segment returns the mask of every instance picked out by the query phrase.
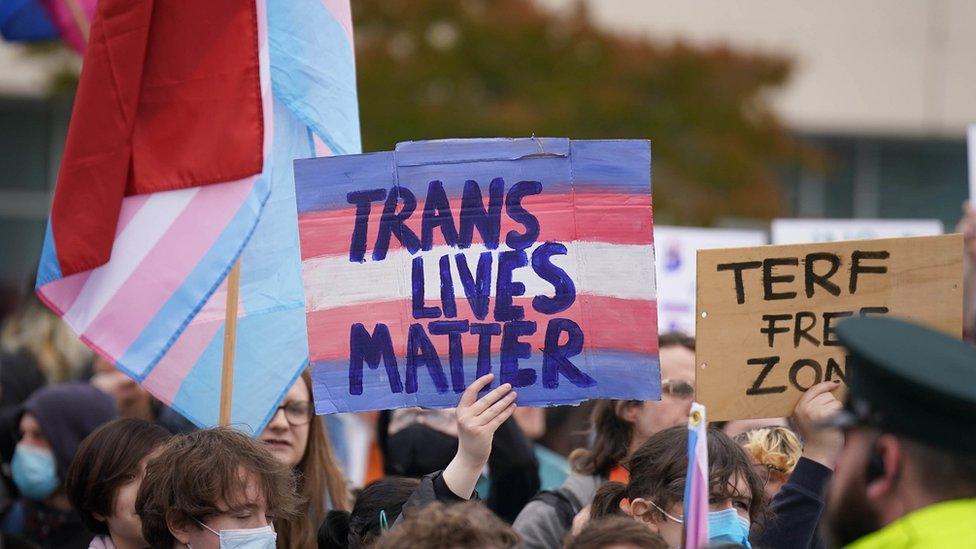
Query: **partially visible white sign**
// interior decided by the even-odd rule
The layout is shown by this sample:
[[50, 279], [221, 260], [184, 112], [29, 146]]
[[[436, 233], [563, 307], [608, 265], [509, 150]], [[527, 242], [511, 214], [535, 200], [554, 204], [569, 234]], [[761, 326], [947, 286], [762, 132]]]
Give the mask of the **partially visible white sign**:
[[792, 244], [884, 238], [940, 235], [944, 232], [941, 220], [932, 219], [912, 220], [867, 219], [775, 219], [771, 225], [772, 244]]
[[656, 253], [658, 325], [660, 333], [678, 331], [690, 335], [695, 334], [696, 294], [696, 258], [698, 249], [742, 247], [762, 245], [767, 243], [766, 231], [699, 228], [654, 225], [654, 240]]

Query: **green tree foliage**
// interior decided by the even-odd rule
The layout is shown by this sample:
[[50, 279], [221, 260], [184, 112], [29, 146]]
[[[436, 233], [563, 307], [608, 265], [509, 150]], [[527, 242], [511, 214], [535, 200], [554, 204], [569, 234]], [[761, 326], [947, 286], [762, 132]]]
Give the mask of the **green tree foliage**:
[[735, 51], [725, 47], [695, 47], [678, 42], [666, 44], [613, 33], [596, 26], [581, 2], [571, 14], [551, 14], [528, 0], [358, 0], [353, 3], [360, 107], [365, 151], [389, 149], [398, 141], [450, 137], [519, 136], [568, 136], [576, 138], [648, 138], [652, 140], [655, 207], [658, 220], [684, 224], [710, 224], [722, 216], [773, 217], [781, 208], [780, 172], [806, 155], [770, 108], [768, 94], [786, 82], [792, 69], [790, 59]]

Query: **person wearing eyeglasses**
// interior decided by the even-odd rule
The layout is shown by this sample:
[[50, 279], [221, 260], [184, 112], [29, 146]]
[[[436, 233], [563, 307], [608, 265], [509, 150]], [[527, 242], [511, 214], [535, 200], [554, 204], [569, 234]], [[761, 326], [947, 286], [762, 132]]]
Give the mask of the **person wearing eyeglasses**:
[[671, 427], [685, 425], [695, 393], [695, 339], [676, 332], [659, 336], [659, 356], [661, 367], [661, 399], [657, 401], [625, 400], [598, 400], [593, 406], [590, 416], [590, 443], [587, 448], [579, 448], [569, 455], [571, 473], [559, 489], [540, 492], [520, 512], [513, 525], [522, 538], [525, 549], [542, 549], [559, 546], [571, 529], [574, 517], [581, 513], [585, 514], [598, 488], [608, 480], [627, 483], [629, 476], [628, 470], [622, 466], [623, 461], [653, 435]]
[[311, 378], [306, 370], [286, 394], [259, 438], [278, 460], [293, 469], [297, 478], [299, 493], [308, 504], [307, 511], [290, 520], [279, 520], [274, 524], [282, 547], [309, 547], [315, 545], [317, 528], [330, 510], [348, 511], [351, 507], [347, 482], [342, 470], [332, 451], [325, 425], [321, 418], [315, 417], [311, 390]]

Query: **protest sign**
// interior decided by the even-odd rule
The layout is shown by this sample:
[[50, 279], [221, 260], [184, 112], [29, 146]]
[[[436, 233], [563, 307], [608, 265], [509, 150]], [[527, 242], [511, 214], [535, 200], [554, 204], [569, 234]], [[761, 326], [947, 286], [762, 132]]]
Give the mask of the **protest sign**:
[[721, 229], [654, 225], [654, 239], [657, 256], [656, 267], [658, 294], [658, 322], [661, 332], [680, 332], [690, 335], [695, 334], [696, 270], [696, 257], [698, 249], [741, 247], [767, 244], [767, 237], [765, 231], [753, 230]]
[[650, 144], [646, 141], [577, 141], [535, 138], [446, 140], [400, 143], [395, 151], [295, 161], [295, 175], [313, 386], [317, 413], [397, 408], [406, 406], [453, 407], [466, 386], [483, 373], [496, 373], [495, 384], [512, 383], [522, 405], [568, 404], [594, 398], [654, 400], [660, 397], [650, 183]]
[[847, 316], [881, 314], [901, 317], [960, 337], [962, 316], [962, 236], [956, 235], [698, 251], [697, 385], [698, 400], [707, 406], [711, 420], [724, 420], [788, 416], [803, 391], [822, 380], [846, 380], [847, 357], [836, 339], [835, 329]]
[[771, 244], [792, 244], [887, 238], [939, 235], [943, 233], [942, 221], [935, 219], [908, 219], [904, 220], [882, 219], [774, 219], [771, 225]]

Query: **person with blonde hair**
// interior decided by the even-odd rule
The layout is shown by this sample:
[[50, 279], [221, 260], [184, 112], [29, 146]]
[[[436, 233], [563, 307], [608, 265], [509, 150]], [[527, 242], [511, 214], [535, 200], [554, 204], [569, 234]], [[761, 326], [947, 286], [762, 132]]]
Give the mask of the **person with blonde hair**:
[[42, 304], [32, 291], [24, 296], [19, 307], [4, 324], [0, 336], [0, 349], [6, 353], [16, 353], [23, 350], [28, 352], [36, 361], [38, 367], [49, 383], [54, 384], [78, 379], [93, 359], [94, 353], [79, 339], [65, 322]]
[[779, 491], [795, 468], [802, 453], [802, 445], [796, 434], [787, 427], [764, 427], [747, 431], [735, 436], [734, 440], [745, 449], [752, 460], [763, 484], [767, 498], [771, 500]]

